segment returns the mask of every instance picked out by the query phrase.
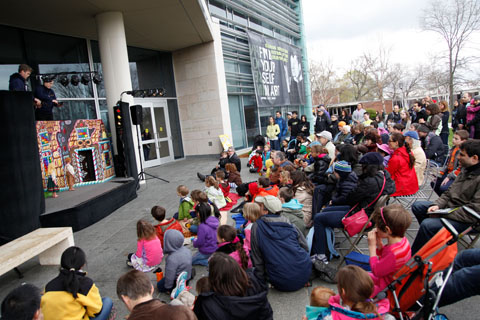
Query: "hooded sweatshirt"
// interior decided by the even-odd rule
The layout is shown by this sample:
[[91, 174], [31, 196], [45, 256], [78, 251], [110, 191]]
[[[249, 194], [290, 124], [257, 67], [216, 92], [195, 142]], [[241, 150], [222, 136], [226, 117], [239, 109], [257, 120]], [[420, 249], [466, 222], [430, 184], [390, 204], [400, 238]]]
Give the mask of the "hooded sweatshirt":
[[303, 212], [302, 213], [303, 204], [299, 203], [297, 199], [292, 199], [287, 203], [283, 203], [282, 206], [282, 211], [281, 215], [287, 218], [293, 224], [305, 235], [306, 235], [307, 231], [304, 221]]
[[164, 274], [165, 278], [165, 288], [169, 289], [175, 287], [175, 282], [179, 274], [184, 271], [188, 271], [187, 279], [191, 279], [192, 262], [192, 258], [190, 250], [183, 246], [184, 240], [183, 234], [177, 230], [168, 230], [165, 232], [164, 243], [164, 253], [166, 254], [165, 263], [165, 270]]
[[211, 216], [206, 219], [205, 223], [200, 223], [198, 229], [197, 238], [193, 242], [193, 246], [198, 249], [200, 253], [205, 254], [210, 254], [214, 253], [217, 249], [217, 229], [219, 224], [219, 220], [213, 216]]
[[242, 319], [257, 320], [268, 320], [273, 319], [273, 312], [271, 307], [267, 298], [267, 286], [255, 276], [251, 271], [247, 271], [250, 285], [245, 296], [226, 296], [213, 292], [200, 293], [195, 303], [194, 312], [199, 320], [215, 320], [219, 319], [226, 320], [238, 320]]

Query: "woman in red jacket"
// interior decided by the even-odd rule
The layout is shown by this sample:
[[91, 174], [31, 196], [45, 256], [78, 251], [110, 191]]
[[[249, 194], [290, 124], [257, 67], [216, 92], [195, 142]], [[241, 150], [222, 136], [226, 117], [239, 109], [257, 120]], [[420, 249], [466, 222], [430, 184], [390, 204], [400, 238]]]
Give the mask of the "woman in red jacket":
[[388, 163], [387, 171], [390, 173], [391, 177], [395, 182], [396, 192], [390, 196], [402, 196], [415, 194], [419, 190], [417, 178], [414, 166], [415, 159], [410, 149], [409, 145], [405, 143], [405, 137], [400, 133], [395, 132], [391, 134], [388, 144], [390, 148], [394, 151]]

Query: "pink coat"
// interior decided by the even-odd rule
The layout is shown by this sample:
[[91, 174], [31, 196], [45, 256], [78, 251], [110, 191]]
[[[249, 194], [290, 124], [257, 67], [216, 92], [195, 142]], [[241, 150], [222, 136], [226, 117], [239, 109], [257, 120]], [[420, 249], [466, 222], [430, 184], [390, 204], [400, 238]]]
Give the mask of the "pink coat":
[[480, 110], [480, 106], [474, 107], [471, 106], [474, 104], [472, 104], [468, 107], [467, 108], [467, 117], [466, 115], [467, 123], [475, 118], [476, 113]]
[[[331, 314], [333, 320], [340, 320], [363, 319], [383, 319], [383, 317], [380, 318], [374, 314], [365, 314], [358, 312], [349, 310], [340, 304], [340, 295], [330, 297], [328, 302], [330, 306], [330, 310]], [[378, 313], [381, 316], [389, 311], [390, 304], [388, 299], [383, 299], [376, 304]]]
[[142, 239], [137, 242], [137, 250], [135, 254], [138, 257], [142, 257], [142, 258], [148, 266], [155, 266], [161, 263], [163, 256], [163, 252], [161, 244], [159, 239], [155, 235], [155, 238], [148, 240]]

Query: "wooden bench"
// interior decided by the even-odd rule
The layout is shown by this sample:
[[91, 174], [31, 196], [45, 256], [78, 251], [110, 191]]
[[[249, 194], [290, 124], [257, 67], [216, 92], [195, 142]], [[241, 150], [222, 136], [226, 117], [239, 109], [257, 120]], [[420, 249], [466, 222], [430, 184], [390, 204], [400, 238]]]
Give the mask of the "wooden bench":
[[40, 228], [10, 242], [0, 247], [0, 275], [14, 269], [23, 263], [38, 255], [41, 265], [60, 265], [61, 256], [64, 250], [69, 247], [74, 245], [73, 233], [71, 227], [60, 227], [56, 228]]

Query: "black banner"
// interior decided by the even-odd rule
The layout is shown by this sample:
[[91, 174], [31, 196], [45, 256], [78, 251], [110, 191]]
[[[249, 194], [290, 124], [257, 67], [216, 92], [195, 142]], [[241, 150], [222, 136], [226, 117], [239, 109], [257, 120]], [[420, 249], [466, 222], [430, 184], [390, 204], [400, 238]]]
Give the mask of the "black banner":
[[251, 32], [247, 32], [249, 41], [252, 71], [258, 107], [270, 106], [297, 105], [305, 105], [305, 92], [304, 79], [302, 64], [302, 54], [300, 49], [285, 42]]

